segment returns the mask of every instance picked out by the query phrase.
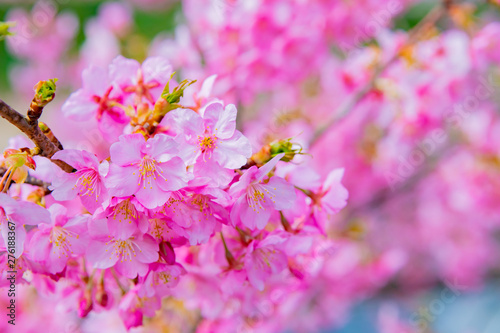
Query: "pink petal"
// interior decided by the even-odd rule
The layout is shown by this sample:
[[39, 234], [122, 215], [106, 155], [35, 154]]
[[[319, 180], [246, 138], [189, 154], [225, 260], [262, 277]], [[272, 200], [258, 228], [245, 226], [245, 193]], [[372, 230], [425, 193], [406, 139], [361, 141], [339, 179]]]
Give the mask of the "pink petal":
[[115, 58], [112, 62], [109, 67], [109, 75], [110, 81], [115, 82], [121, 86], [133, 84], [137, 84], [137, 73], [140, 68], [140, 64], [135, 60], [126, 58], [120, 55]]
[[205, 110], [203, 118], [210, 123], [212, 133], [214, 133], [218, 138], [223, 139], [228, 139], [232, 137], [236, 129], [236, 121], [237, 111], [235, 106], [231, 104], [225, 107], [219, 102], [215, 102], [208, 105]]
[[157, 243], [154, 238], [147, 234], [144, 235], [142, 240], [136, 240], [137, 248], [137, 260], [143, 263], [151, 263], [157, 261], [159, 257], [158, 251], [159, 247]]
[[170, 62], [164, 57], [150, 57], [146, 59], [142, 65], [142, 68], [145, 82], [149, 82], [154, 81], [160, 83], [161, 90], [163, 90], [164, 86], [170, 79], [171, 75], [173, 71]]
[[44, 261], [48, 258], [51, 245], [48, 238], [49, 237], [49, 233], [51, 229], [45, 231], [37, 231], [32, 237], [30, 241], [29, 248], [30, 256], [33, 260], [38, 261]]
[[189, 136], [195, 136], [202, 135], [205, 130], [203, 126], [203, 120], [201, 116], [197, 113], [192, 110], [188, 109], [177, 109], [170, 112], [168, 112], [161, 122], [161, 126], [173, 128], [176, 134], [179, 134]]
[[277, 155], [269, 161], [266, 164], [259, 168], [259, 172], [257, 176], [256, 177], [257, 180], [260, 180], [264, 178], [268, 173], [272, 171], [272, 170], [277, 164], [285, 154], [283, 153], [282, 153]]
[[266, 226], [269, 219], [271, 215], [271, 211], [268, 209], [263, 209], [258, 212], [252, 208], [248, 205], [247, 198], [246, 194], [238, 199], [233, 206], [230, 215], [232, 223], [236, 226], [239, 221], [245, 226], [252, 230], [256, 229], [261, 230]]
[[96, 156], [86, 151], [77, 150], [73, 149], [65, 149], [57, 152], [51, 157], [54, 159], [58, 159], [64, 161], [72, 166], [77, 169], [92, 168], [97, 168], [99, 162]]
[[[161, 173], [162, 177], [157, 176], [157, 181], [159, 188], [165, 191], [175, 191], [180, 189], [186, 186], [189, 180], [189, 176], [186, 170], [186, 167], [183, 160], [179, 157], [175, 157], [170, 160], [164, 163], [158, 163], [158, 167], [164, 172]], [[160, 170], [157, 171], [161, 172]]]
[[226, 168], [232, 169], [236, 169], [246, 164], [247, 160], [251, 155], [252, 151], [251, 146], [249, 140], [238, 131], [236, 131], [233, 136], [229, 139], [225, 140], [219, 140], [216, 144], [217, 148], [214, 149], [214, 157], [217, 162], [222, 166]]
[[108, 79], [106, 70], [96, 66], [92, 65], [90, 67], [85, 69], [82, 73], [83, 89], [91, 95], [95, 95], [101, 97], [106, 91], [108, 87]]
[[198, 98], [207, 98], [209, 97], [216, 79], [217, 77], [217, 75], [212, 75], [204, 80], [199, 92], [197, 95]]
[[139, 169], [135, 166], [121, 167], [115, 164], [111, 164], [109, 172], [105, 180], [106, 186], [109, 190], [110, 195], [121, 197], [125, 197], [130, 196], [136, 193], [141, 187], [139, 176]]
[[110, 150], [110, 154], [112, 162], [120, 166], [128, 166], [141, 160], [143, 156], [141, 150], [146, 143], [144, 137], [140, 134], [132, 134], [128, 135], [124, 135], [120, 136], [119, 141], [111, 145]]
[[56, 200], [61, 201], [73, 200], [77, 196], [78, 192], [75, 187], [75, 185], [80, 175], [77, 173], [67, 173], [61, 170], [57, 171], [57, 177], [55, 177], [50, 187], [53, 191], [51, 194]]
[[206, 176], [208, 182], [211, 186], [223, 188], [228, 185], [235, 176], [235, 172], [233, 169], [229, 169], [221, 167], [218, 163], [211, 159], [204, 161], [200, 156], [194, 165], [193, 171], [196, 178], [194, 179], [199, 179]]
[[293, 185], [289, 183], [285, 180], [279, 177], [273, 176], [267, 184], [259, 185], [265, 188], [272, 197], [274, 207], [278, 210], [288, 209], [292, 207], [296, 200], [295, 189]]
[[168, 160], [174, 156], [172, 155], [178, 153], [177, 142], [173, 138], [163, 134], [158, 134], [153, 138], [149, 139], [142, 149], [142, 153], [148, 155], [154, 159], [159, 162], [163, 162]]
[[123, 134], [124, 129], [128, 122], [127, 120], [128, 118], [124, 115], [121, 117], [112, 116], [109, 112], [104, 112], [99, 120], [98, 125], [99, 130], [102, 134], [104, 139], [110, 142], [115, 142], [117, 137]]
[[62, 113], [67, 117], [73, 120], [78, 121], [84, 121], [88, 120], [93, 117], [96, 113], [98, 109], [98, 104], [95, 103], [87, 93], [87, 92], [81, 89], [71, 94], [61, 108]]
[[132, 279], [138, 276], [136, 275], [143, 276], [148, 272], [148, 265], [137, 261], [138, 260], [131, 260], [133, 261], [122, 259], [120, 259], [116, 264], [115, 268], [117, 272], [121, 275], [122, 275], [131, 279]]
[[18, 223], [22, 224], [31, 225], [37, 225], [41, 223], [50, 223], [51, 219], [49, 211], [38, 205], [34, 203], [29, 202], [19, 201], [14, 212], [10, 214], [11, 218]]
[[92, 240], [89, 245], [86, 254], [86, 256], [90, 263], [92, 263], [94, 268], [105, 269], [111, 267], [115, 265], [119, 259], [114, 253], [113, 243], [111, 241], [107, 246], [104, 242]]
[[155, 181], [151, 176], [148, 179], [149, 182], [141, 185], [135, 194], [135, 196], [140, 203], [145, 207], [149, 209], [153, 209], [161, 206], [165, 204], [169, 198], [170, 194], [160, 188], [158, 182], [159, 182], [158, 177]]

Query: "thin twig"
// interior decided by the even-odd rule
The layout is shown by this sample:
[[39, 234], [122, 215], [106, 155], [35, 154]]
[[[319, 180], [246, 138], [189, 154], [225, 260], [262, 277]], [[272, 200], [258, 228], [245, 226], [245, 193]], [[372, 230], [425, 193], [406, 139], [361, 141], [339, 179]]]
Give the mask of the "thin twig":
[[47, 136], [43, 134], [36, 121], [34, 125], [29, 125], [28, 120], [2, 100], [0, 98], [0, 116], [7, 120], [25, 134], [27, 135], [30, 140], [34, 142], [37, 147], [41, 150], [41, 155], [49, 159], [63, 170], [69, 173], [74, 171], [74, 168], [61, 160], [50, 159], [56, 152], [60, 150]]
[[114, 278], [117, 285], [121, 291], [123, 295], [127, 293], [127, 291], [124, 286], [123, 286], [119, 280], [119, 278], [116, 273], [113, 267], [112, 269], [111, 267], [110, 271]]
[[[396, 54], [387, 61], [376, 68], [373, 73], [370, 80], [349, 100], [341, 106], [339, 112], [322, 126], [318, 127], [310, 142], [311, 146], [318, 141], [321, 136], [334, 124], [346, 117], [355, 106], [364, 99], [373, 88], [378, 77], [395, 61], [399, 58], [399, 54]], [[411, 45], [417, 41], [428, 29], [429, 27], [433, 25], [447, 12], [446, 5], [439, 4], [430, 11], [408, 34], [408, 39], [405, 45]]]
[[435, 154], [437, 157], [430, 160], [415, 173], [411, 176], [402, 184], [394, 188], [385, 187], [380, 190], [367, 201], [353, 207], [346, 211], [342, 219], [343, 223], [347, 223], [357, 216], [367, 211], [374, 209], [380, 209], [381, 206], [392, 199], [400, 196], [414, 189], [420, 182], [423, 179], [431, 173], [437, 166], [439, 161], [443, 159], [454, 151], [456, 144], [449, 143], [437, 152]]

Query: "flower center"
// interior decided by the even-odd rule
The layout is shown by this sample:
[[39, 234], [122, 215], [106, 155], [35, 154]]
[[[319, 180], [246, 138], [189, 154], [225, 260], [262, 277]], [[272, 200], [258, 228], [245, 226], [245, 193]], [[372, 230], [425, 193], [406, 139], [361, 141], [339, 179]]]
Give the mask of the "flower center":
[[256, 185], [249, 185], [247, 192], [247, 202], [250, 207], [259, 214], [259, 210], [265, 210], [266, 201], [266, 197], [274, 202], [273, 197], [274, 197], [267, 189], [262, 186]]
[[124, 92], [131, 93], [135, 93], [135, 104], [137, 105], [141, 102], [143, 97], [147, 99], [150, 103], [154, 104], [155, 102], [150, 90], [159, 86], [160, 84], [157, 82], [152, 81], [148, 83], [144, 82], [144, 77], [142, 69], [139, 69], [137, 73], [137, 83], [134, 85], [128, 86], [123, 89]]
[[[140, 171], [139, 181], [138, 185], [142, 184], [144, 189], [146, 189], [146, 184], [148, 184], [151, 190], [153, 188], [151, 182], [152, 177], [154, 182], [158, 176], [162, 178], [166, 181], [168, 180], [162, 175], [163, 171], [155, 159], [148, 157], [150, 156], [145, 156], [140, 164], [139, 173]], [[135, 171], [133, 174], [135, 175]]]
[[81, 196], [89, 195], [88, 196], [94, 195], [95, 190], [97, 190], [96, 194], [96, 201], [100, 194], [100, 186], [97, 185], [100, 181], [100, 178], [98, 174], [95, 170], [91, 169], [86, 169], [88, 170], [84, 171], [77, 181], [72, 190], [79, 188], [78, 194]]
[[58, 252], [60, 259], [62, 254], [67, 257], [71, 254], [73, 254], [73, 251], [71, 251], [71, 243], [69, 239], [76, 235], [75, 239], [79, 239], [79, 235], [73, 232], [67, 230], [61, 227], [54, 227], [51, 232], [49, 239], [49, 241], [53, 246], [53, 253]]
[[[111, 260], [114, 254], [122, 262], [127, 260], [132, 261], [133, 257], [136, 257], [136, 251], [134, 245], [142, 252], [135, 242], [130, 239], [127, 240], [113, 239], [106, 243], [106, 245], [112, 244], [113, 248], [112, 249], [112, 253], [110, 258]], [[108, 251], [108, 249], [105, 250]]]
[[211, 136], [206, 136], [204, 137], [198, 136], [198, 143], [202, 152], [205, 152], [209, 150], [214, 150], [212, 149], [217, 148], [216, 145], [217, 138], [216, 137], [213, 133]]
[[97, 104], [99, 105], [98, 111], [97, 114], [97, 119], [100, 120], [105, 112], [109, 114], [114, 117], [119, 117], [119, 113], [115, 110], [113, 108], [114, 104], [119, 102], [119, 98], [110, 98], [109, 96], [113, 88], [114, 87], [109, 87], [106, 91], [102, 97], [96, 95], [92, 96], [93, 101]]
[[[170, 273], [164, 272], [159, 272], [155, 274], [152, 284], [152, 287], [157, 286], [163, 284], [168, 284], [172, 280], [172, 276]], [[176, 280], [179, 278], [175, 277], [174, 276], [174, 280]]]
[[131, 200], [127, 199], [118, 204], [115, 208], [114, 215], [113, 219], [114, 218], [115, 220], [118, 216], [119, 222], [122, 222], [122, 220], [128, 220], [130, 224], [131, 222], [132, 224], [132, 219], [136, 220], [138, 215], [137, 211], [135, 207], [130, 201]]
[[[207, 197], [203, 195], [196, 195], [192, 197], [191, 203], [199, 207], [199, 211], [202, 212], [204, 211], [202, 210], [209, 208], [208, 203]], [[211, 213], [210, 215], [212, 215]]]
[[209, 135], [210, 131], [211, 130], [208, 126], [204, 136], [198, 136], [198, 145], [201, 152], [203, 156], [203, 160], [206, 161], [206, 157], [208, 154], [208, 159], [211, 159], [212, 154], [213, 150], [217, 148], [217, 137], [213, 134]]
[[163, 221], [159, 219], [155, 218], [150, 220], [151, 227], [151, 231], [150, 231], [153, 236], [158, 239], [162, 239], [163, 231], [164, 233], [164, 228]]

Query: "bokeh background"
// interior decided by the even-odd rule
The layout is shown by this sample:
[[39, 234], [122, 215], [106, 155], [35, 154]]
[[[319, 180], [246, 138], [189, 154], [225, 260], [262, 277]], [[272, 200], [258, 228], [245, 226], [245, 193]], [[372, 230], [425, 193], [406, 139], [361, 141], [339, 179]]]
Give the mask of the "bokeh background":
[[[433, 114], [441, 113], [466, 94], [461, 89], [480, 75], [477, 66], [471, 69], [472, 56], [465, 55], [483, 27], [498, 21], [500, 11], [496, 1], [458, 1], [445, 17], [432, 24], [433, 30], [413, 44], [415, 50], [421, 45], [422, 53], [398, 54], [403, 64], [380, 81], [378, 93], [389, 96], [393, 91], [409, 90], [406, 100], [413, 99], [417, 116], [402, 113], [382, 120], [375, 117], [376, 112], [390, 113], [395, 100], [359, 106], [358, 116], [351, 117], [337, 127], [328, 138], [337, 147], [316, 149], [313, 154], [323, 154], [324, 167], [342, 166], [346, 168], [347, 187], [351, 193], [350, 209], [338, 218], [346, 224], [335, 230], [335, 235], [370, 244], [365, 250], [380, 253], [390, 252], [398, 269], [383, 283], [352, 302], [353, 307], [334, 326], [323, 332], [354, 333], [362, 332], [405, 333], [416, 332], [457, 333], [500, 333], [500, 303], [498, 239], [500, 221], [499, 134], [498, 120], [497, 87], [489, 105], [477, 107], [490, 113], [489, 117], [469, 119], [470, 123], [481, 123], [474, 131], [464, 130], [482, 144], [452, 144], [459, 149], [440, 150], [428, 160], [433, 166], [401, 191], [390, 191], [383, 172], [398, 168], [397, 158], [410, 152], [415, 143], [424, 140]], [[140, 0], [116, 2], [71, 0], [49, 1], [0, 1], [0, 21], [18, 20], [18, 27], [25, 27], [22, 22], [26, 17], [32, 20], [25, 33], [27, 40], [19, 50], [5, 41], [0, 42], [0, 97], [19, 110], [26, 109], [31, 99], [32, 88], [36, 81], [55, 77], [59, 79], [56, 100], [47, 107], [43, 120], [51, 125], [62, 142], [78, 140], [79, 124], [64, 120], [58, 110], [69, 94], [81, 86], [80, 72], [90, 64], [105, 66], [118, 54], [141, 61], [151, 54], [161, 54], [171, 58], [183, 78], [204, 79], [215, 66], [209, 67], [193, 50], [204, 46], [191, 40], [189, 27], [196, 27], [192, 20], [201, 20], [203, 13], [196, 13], [194, 18], [186, 18], [186, 11], [195, 11], [198, 2]], [[338, 1], [348, 5], [338, 17], [340, 29], [332, 40], [331, 55], [337, 60], [324, 69], [328, 87], [336, 87], [335, 98], [348, 100], [357, 92], [349, 86], [361, 87], [368, 82], [373, 69], [362, 55], [390, 49], [399, 36], [407, 36], [441, 1], [403, 1], [400, 9], [376, 35], [358, 40], [355, 32], [372, 13], [389, 4], [384, 1]], [[289, 52], [281, 66], [291, 66], [296, 59], [307, 79], [310, 70], [313, 83], [304, 87], [315, 87], [318, 68], [303, 67], [301, 48], [309, 48], [307, 43]], [[240, 107], [245, 119], [255, 119], [261, 104], [221, 87]], [[492, 43], [489, 49], [488, 73], [498, 74], [500, 43]], [[7, 147], [9, 138], [18, 134], [9, 123], [0, 121], [0, 148]], [[348, 63], [342, 45], [347, 45], [363, 54], [353, 63]], [[440, 36], [450, 41], [438, 42], [446, 56], [440, 59], [431, 44]], [[230, 11], [237, 1], [221, 1], [213, 5]], [[267, 98], [283, 86], [277, 85], [268, 91], [256, 91]], [[463, 209], [456, 209], [446, 200], [453, 196]], [[316, 108], [316, 102], [328, 106], [328, 99], [312, 101], [307, 107]], [[490, 40], [500, 40], [500, 30], [492, 29]], [[488, 151], [475, 159], [467, 159], [468, 153]], [[414, 324], [423, 318], [426, 328], [416, 329]], [[404, 60], [422, 65], [406, 69]], [[338, 103], [330, 108], [333, 115], [344, 104]], [[491, 162], [489, 170], [481, 161], [486, 159]], [[272, 107], [280, 115], [279, 102]], [[408, 143], [405, 148], [395, 147], [402, 142]], [[339, 310], [333, 307], [326, 310], [333, 313]], [[267, 36], [272, 39], [275, 35], [271, 30]], [[450, 37], [449, 30], [460, 35]], [[473, 199], [484, 195], [481, 202]], [[412, 108], [409, 101], [403, 108]], [[424, 76], [426, 84], [419, 84]], [[426, 95], [425, 88], [433, 92]], [[460, 151], [467, 156], [461, 159]], [[351, 152], [359, 148], [359, 154]]]

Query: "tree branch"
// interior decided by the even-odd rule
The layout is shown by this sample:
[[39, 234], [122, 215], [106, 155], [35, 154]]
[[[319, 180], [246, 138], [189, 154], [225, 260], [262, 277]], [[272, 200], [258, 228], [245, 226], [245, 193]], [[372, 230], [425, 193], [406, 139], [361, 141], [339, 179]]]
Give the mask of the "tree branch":
[[25, 134], [26, 134], [31, 141], [41, 150], [40, 155], [49, 159], [63, 170], [69, 173], [74, 171], [74, 168], [61, 160], [50, 159], [60, 149], [41, 131], [36, 120], [31, 126], [28, 122], [28, 120], [2, 100], [0, 98], [0, 116], [7, 120]]
[[[371, 92], [378, 77], [384, 73], [387, 68], [391, 65], [399, 58], [399, 54], [396, 54], [385, 62], [376, 67], [369, 81], [349, 100], [341, 106], [335, 116], [330, 119], [323, 125], [318, 127], [313, 136], [309, 144], [311, 146], [315, 144], [331, 126], [335, 124], [347, 116], [350, 112], [356, 106]], [[453, 1], [445, 0], [444, 3], [439, 4], [435, 7], [414, 27], [408, 33], [408, 39], [406, 43], [406, 46], [414, 44], [420, 37], [425, 35], [426, 31], [436, 23], [443, 15], [447, 13], [447, 9]]]
[[385, 187], [376, 192], [370, 199], [345, 211], [341, 223], [345, 225], [350, 222], [353, 218], [374, 209], [380, 210], [382, 206], [392, 199], [410, 192], [426, 177], [433, 171], [435, 170], [441, 160], [447, 157], [451, 154], [454, 153], [458, 143], [448, 143], [430, 157], [429, 161], [418, 169], [419, 170], [412, 175], [399, 186], [395, 188]]

